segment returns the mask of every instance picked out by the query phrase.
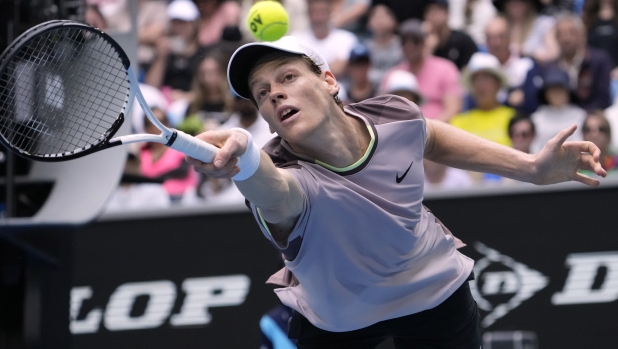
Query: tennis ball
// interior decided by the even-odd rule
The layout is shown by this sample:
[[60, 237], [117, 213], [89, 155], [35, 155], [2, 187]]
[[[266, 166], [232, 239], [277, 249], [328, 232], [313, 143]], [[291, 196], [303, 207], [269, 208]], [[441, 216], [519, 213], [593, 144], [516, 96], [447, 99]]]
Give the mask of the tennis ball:
[[277, 1], [266, 0], [264, 1], [259, 1], [252, 6], [247, 17], [247, 23], [250, 30], [257, 39], [263, 41], [276, 41], [285, 35], [288, 29], [288, 15], [283, 6]]

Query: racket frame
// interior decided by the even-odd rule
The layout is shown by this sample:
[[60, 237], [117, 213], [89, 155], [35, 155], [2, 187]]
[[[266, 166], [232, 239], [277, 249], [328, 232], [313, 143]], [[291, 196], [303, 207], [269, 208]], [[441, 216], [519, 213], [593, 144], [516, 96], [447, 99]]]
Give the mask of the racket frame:
[[[158, 142], [204, 162], [212, 162], [218, 148], [178, 130], [172, 129], [165, 126], [155, 117], [143, 96], [139, 87], [138, 81], [132, 69], [130, 60], [120, 45], [107, 34], [100, 30], [84, 23], [67, 20], [53, 20], [38, 25], [28, 30], [14, 40], [0, 56], [0, 76], [21, 48], [33, 38], [46, 32], [58, 29], [72, 28], [89, 31], [101, 37], [112, 46], [117, 53], [126, 72], [129, 84], [128, 91], [122, 107], [118, 112], [118, 116], [114, 121], [109, 129], [98, 138], [101, 142], [58, 154], [32, 154], [15, 147], [0, 133], [0, 143], [4, 144], [7, 148], [18, 155], [31, 160], [54, 162], [70, 160], [123, 144], [142, 142]], [[136, 98], [150, 122], [162, 132], [158, 135], [150, 134], [132, 134], [113, 138], [124, 122], [126, 114], [130, 111], [133, 103]]]

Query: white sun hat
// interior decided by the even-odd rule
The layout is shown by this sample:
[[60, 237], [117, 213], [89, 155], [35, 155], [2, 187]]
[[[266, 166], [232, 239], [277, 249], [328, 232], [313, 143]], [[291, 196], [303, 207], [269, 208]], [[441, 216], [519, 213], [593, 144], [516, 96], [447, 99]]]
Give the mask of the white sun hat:
[[418, 88], [418, 82], [414, 74], [404, 70], [394, 70], [387, 75], [383, 84], [380, 88], [380, 94], [393, 94], [399, 91], [405, 91], [410, 92], [418, 96], [419, 104], [423, 104], [424, 99]]
[[496, 57], [488, 53], [478, 52], [473, 54], [468, 64], [461, 77], [462, 84], [470, 91], [472, 78], [476, 73], [485, 72], [494, 75], [500, 82], [502, 88], [508, 88], [508, 80], [502, 69], [500, 62]]
[[199, 17], [199, 11], [197, 7], [193, 1], [189, 0], [173, 0], [167, 7], [166, 13], [169, 20], [176, 19], [189, 22], [197, 20]]

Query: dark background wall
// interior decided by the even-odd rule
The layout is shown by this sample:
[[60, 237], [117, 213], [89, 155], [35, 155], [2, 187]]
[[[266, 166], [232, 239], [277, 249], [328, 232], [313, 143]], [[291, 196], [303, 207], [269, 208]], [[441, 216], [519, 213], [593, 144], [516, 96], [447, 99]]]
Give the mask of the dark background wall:
[[[593, 282], [581, 301], [586, 302], [586, 295], [601, 292], [617, 295], [613, 301], [557, 305], [552, 303], [552, 297], [565, 289], [570, 268], [567, 262], [568, 255], [605, 252], [601, 256], [618, 258], [618, 239], [615, 234], [616, 218], [613, 205], [618, 189], [608, 188], [602, 190], [571, 191], [426, 200], [426, 205], [460, 238], [470, 245], [461, 251], [476, 260], [485, 259], [488, 248], [498, 254], [498, 259], [477, 269], [476, 289], [491, 308], [482, 311], [484, 317], [495, 316], [495, 310], [506, 306], [507, 312], [486, 327], [486, 331], [524, 330], [536, 333], [541, 348], [614, 348], [618, 340], [618, 268], [601, 262], [594, 270]], [[171, 313], [178, 313], [182, 302], [181, 282], [187, 278], [243, 274], [250, 278], [251, 286], [245, 301], [241, 305], [211, 308], [212, 320], [210, 324], [188, 328], [171, 326], [169, 321], [154, 329], [110, 331], [102, 324], [96, 333], [74, 334], [72, 348], [184, 347], [241, 348], [257, 347], [259, 339], [258, 322], [261, 315], [277, 303], [271, 287], [263, 284], [268, 276], [277, 269], [274, 249], [262, 236], [249, 212], [210, 216], [170, 217], [157, 219], [101, 222], [80, 228], [74, 234], [73, 286], [92, 286], [94, 296], [83, 303], [80, 316], [97, 307], [104, 308], [112, 292], [123, 283], [156, 280], [170, 280], [177, 286], [179, 296]], [[508, 277], [496, 287], [484, 286], [495, 275]], [[134, 312], [138, 317], [140, 304], [136, 300]]]

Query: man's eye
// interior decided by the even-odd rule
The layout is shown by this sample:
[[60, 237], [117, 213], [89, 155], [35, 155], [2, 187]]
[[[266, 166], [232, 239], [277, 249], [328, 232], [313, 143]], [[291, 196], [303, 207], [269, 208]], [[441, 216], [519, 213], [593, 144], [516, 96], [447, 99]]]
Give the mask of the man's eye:
[[289, 80], [288, 81], [293, 79], [293, 78], [296, 76], [292, 74], [288, 74], [286, 75], [285, 76], [285, 80]]
[[260, 90], [258, 94], [261, 97], [263, 97], [267, 95], [267, 90]]

